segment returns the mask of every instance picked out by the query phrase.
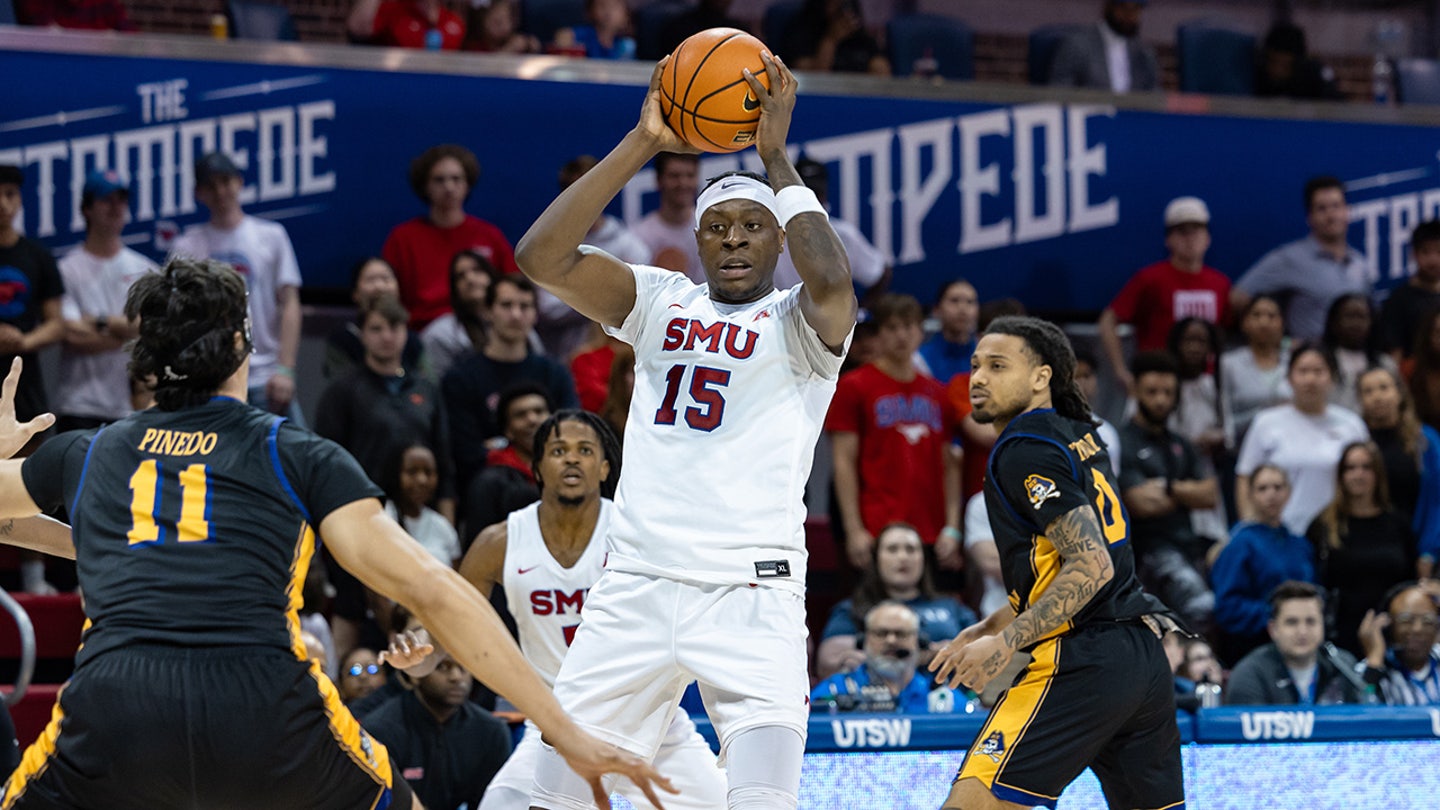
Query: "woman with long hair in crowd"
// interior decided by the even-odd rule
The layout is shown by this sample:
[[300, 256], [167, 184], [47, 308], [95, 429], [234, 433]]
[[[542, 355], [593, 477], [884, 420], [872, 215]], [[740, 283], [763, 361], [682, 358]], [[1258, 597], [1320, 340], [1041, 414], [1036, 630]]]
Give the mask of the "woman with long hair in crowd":
[[[351, 280], [351, 298], [358, 312], [372, 301], [384, 295], [398, 296], [399, 288], [396, 275], [392, 267], [383, 258], [372, 256], [361, 260], [352, 267]], [[337, 380], [363, 364], [365, 352], [355, 320], [352, 316], [342, 325], [335, 328], [327, 338], [323, 374], [326, 380]], [[422, 344], [412, 332], [408, 337], [401, 358], [402, 365], [408, 372], [420, 369], [422, 358]]]
[[1224, 443], [1220, 385], [1216, 369], [1220, 362], [1222, 345], [1219, 330], [1215, 325], [1201, 318], [1189, 317], [1180, 320], [1171, 329], [1166, 346], [1179, 365], [1180, 386], [1175, 410], [1170, 419], [1170, 427], [1195, 445], [1197, 450], [1208, 457]]
[[1291, 496], [1290, 482], [1284, 468], [1265, 462], [1257, 466], [1243, 481], [1253, 518], [1241, 521], [1231, 531], [1231, 538], [1220, 550], [1212, 565], [1211, 576], [1215, 597], [1215, 622], [1221, 633], [1220, 641], [1225, 660], [1233, 664], [1251, 650], [1269, 641], [1266, 630], [1270, 614], [1269, 595], [1274, 588], [1286, 580], [1315, 581], [1313, 553], [1308, 541], [1286, 528], [1282, 515]]
[[888, 599], [904, 602], [920, 616], [921, 664], [927, 663], [931, 654], [977, 620], [975, 613], [953, 597], [941, 594], [935, 589], [919, 533], [906, 523], [890, 523], [877, 534], [872, 564], [865, 569], [853, 596], [835, 605], [826, 624], [816, 656], [817, 675], [822, 679], [841, 671], [858, 667], [866, 657], [858, 643], [865, 614], [877, 604]]
[[456, 361], [474, 351], [480, 350], [484, 345], [486, 332], [485, 317], [487, 293], [499, 274], [494, 265], [479, 253], [472, 250], [461, 250], [452, 257], [449, 269], [449, 282], [451, 311], [441, 315], [426, 326], [420, 334], [424, 347], [428, 373], [438, 382]]
[[1368, 296], [1361, 293], [1351, 293], [1340, 296], [1332, 303], [1328, 311], [1322, 343], [1335, 357], [1338, 373], [1332, 393], [1332, 402], [1353, 411], [1359, 410], [1356, 384], [1361, 374], [1371, 367], [1397, 368], [1394, 359], [1380, 350], [1374, 325], [1375, 310]]
[[1254, 417], [1263, 409], [1288, 402], [1292, 395], [1287, 376], [1291, 345], [1291, 339], [1284, 334], [1283, 312], [1277, 300], [1270, 295], [1260, 294], [1251, 299], [1240, 312], [1237, 321], [1243, 344], [1222, 354], [1219, 374], [1222, 405], [1228, 448], [1238, 449]]
[[1435, 308], [1424, 317], [1416, 331], [1415, 343], [1411, 356], [1402, 370], [1408, 382], [1418, 417], [1427, 425], [1440, 431], [1440, 308]]
[[1362, 373], [1357, 383], [1361, 415], [1369, 429], [1371, 439], [1380, 449], [1392, 506], [1401, 515], [1412, 516], [1410, 524], [1418, 546], [1415, 575], [1422, 579], [1432, 576], [1435, 558], [1440, 551], [1440, 432], [1418, 420], [1408, 391], [1396, 371], [1384, 368], [1375, 368]]
[[1254, 519], [1254, 509], [1249, 500], [1249, 478], [1261, 464], [1273, 464], [1286, 472], [1292, 493], [1282, 517], [1291, 533], [1302, 534], [1313, 519], [1330, 501], [1334, 493], [1334, 475], [1342, 448], [1351, 442], [1364, 440], [1369, 436], [1365, 424], [1355, 413], [1332, 403], [1330, 397], [1336, 375], [1333, 357], [1320, 344], [1308, 342], [1294, 348], [1288, 366], [1288, 378], [1292, 391], [1290, 403], [1266, 409], [1256, 416], [1241, 446], [1236, 465], [1236, 504], [1241, 520]]
[[1336, 491], [1332, 501], [1310, 525], [1306, 535], [1315, 551], [1317, 583], [1328, 593], [1327, 607], [1334, 619], [1327, 624], [1331, 636], [1338, 645], [1361, 657], [1364, 653], [1357, 634], [1362, 618], [1389, 588], [1414, 576], [1415, 541], [1406, 519], [1391, 508], [1380, 449], [1370, 441], [1348, 443], [1342, 452], [1336, 475]]

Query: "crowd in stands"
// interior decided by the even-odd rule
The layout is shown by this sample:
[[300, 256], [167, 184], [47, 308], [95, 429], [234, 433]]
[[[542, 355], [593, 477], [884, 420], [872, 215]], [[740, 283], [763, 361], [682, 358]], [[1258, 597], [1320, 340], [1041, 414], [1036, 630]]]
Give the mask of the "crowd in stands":
[[[528, 4], [514, 0], [352, 0], [330, 37], [365, 45], [479, 53], [554, 54], [604, 60], [659, 59], [692, 33], [719, 26], [743, 29], [761, 37], [797, 70], [890, 76], [937, 75], [936, 53], [915, 55], [893, 43], [892, 21], [920, 13], [969, 29], [964, 11], [907, 0], [779, 0], [745, 6], [751, 17], [738, 16], [734, 0], [573, 0], [527, 13]], [[1144, 0], [1095, 0], [1098, 16], [1094, 23], [1038, 27], [1029, 42], [1031, 83], [1100, 89], [1117, 93], [1148, 92], [1175, 86], [1164, 74], [1153, 43], [1140, 37], [1147, 4]], [[1256, 97], [1331, 100], [1346, 99], [1335, 70], [1310, 52], [1304, 30], [1282, 14], [1263, 35], [1253, 36], [1250, 73], [1238, 81]], [[140, 31], [122, 0], [15, 0], [15, 17], [19, 24], [80, 29]], [[214, 7], [196, 5], [197, 30], [208, 30]], [[1225, 28], [1212, 14], [1200, 22]], [[1358, 87], [1368, 76], [1351, 83]]]

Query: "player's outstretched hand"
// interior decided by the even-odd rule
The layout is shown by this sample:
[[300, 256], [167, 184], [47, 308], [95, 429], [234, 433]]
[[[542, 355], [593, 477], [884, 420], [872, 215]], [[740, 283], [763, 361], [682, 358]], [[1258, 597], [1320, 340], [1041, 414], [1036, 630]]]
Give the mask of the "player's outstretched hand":
[[664, 810], [655, 789], [656, 785], [672, 794], [678, 793], [669, 780], [659, 775], [650, 765], [633, 755], [577, 729], [575, 735], [566, 740], [550, 741], [575, 772], [587, 780], [591, 787], [596, 806], [605, 810], [610, 810], [609, 797], [602, 784], [604, 774], [613, 773], [627, 778], [638, 787], [655, 807]]
[[700, 151], [683, 140], [668, 125], [661, 110], [661, 75], [664, 67], [673, 56], [667, 55], [658, 62], [653, 70], [637, 129], [653, 141], [657, 150], [664, 152], [696, 154]]
[[746, 68], [742, 74], [750, 86], [752, 95], [761, 103], [761, 114], [756, 136], [756, 147], [762, 154], [772, 148], [785, 149], [797, 94], [797, 80], [790, 70], [779, 57], [764, 51], [761, 55], [769, 85], [769, 90]]
[[935, 654], [927, 668], [936, 674], [936, 679], [954, 689], [962, 685], [979, 692], [1004, 669], [1013, 657], [1014, 652], [1000, 635], [988, 635], [975, 639], [965, 639], [963, 631], [961, 636], [956, 638]]
[[414, 631], [406, 631], [395, 634], [388, 649], [380, 652], [378, 658], [381, 663], [387, 663], [415, 678], [422, 678], [431, 673], [437, 667], [440, 656], [435, 654], [436, 646], [430, 638], [426, 630], [420, 628]]
[[48, 413], [42, 414], [24, 423], [17, 422], [15, 410], [15, 396], [22, 370], [23, 362], [20, 357], [15, 357], [0, 389], [0, 458], [9, 458], [25, 446], [32, 437], [53, 425], [55, 421], [53, 414]]

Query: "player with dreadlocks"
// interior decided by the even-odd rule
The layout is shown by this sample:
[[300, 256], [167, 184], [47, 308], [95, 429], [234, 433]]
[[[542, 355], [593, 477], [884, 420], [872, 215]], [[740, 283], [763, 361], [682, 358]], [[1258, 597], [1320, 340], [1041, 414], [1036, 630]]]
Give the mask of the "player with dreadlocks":
[[1029, 317], [1002, 317], [991, 323], [973, 355], [969, 392], [976, 421], [994, 424], [999, 436], [989, 459], [984, 491], [1010, 604], [963, 632], [934, 658], [929, 668], [941, 678], [979, 690], [1005, 668], [1017, 651], [1029, 652], [1032, 661], [995, 706], [958, 772], [943, 809], [979, 810], [1043, 806], [1053, 808], [1060, 793], [1086, 767], [1094, 768], [1111, 808], [1177, 808], [1185, 805], [1171, 672], [1160, 640], [1165, 632], [1180, 629], [1163, 604], [1144, 592], [1136, 579], [1126, 513], [1111, 480], [1107, 447], [1096, 438], [1094, 418], [1074, 379], [1075, 357], [1067, 337], [1053, 324]]
[[[460, 573], [486, 598], [496, 586], [502, 587], [517, 627], [522, 652], [552, 687], [579, 622], [586, 595], [602, 574], [607, 549], [605, 540], [614, 506], [611, 500], [620, 471], [620, 445], [613, 431], [593, 413], [566, 409], [551, 415], [536, 431], [532, 461], [541, 500], [510, 514], [507, 520], [483, 529], [461, 563]], [[714, 809], [725, 805], [725, 781], [713, 754], [685, 712], [676, 712], [656, 757], [656, 768], [670, 776], [680, 795], [665, 797], [666, 808]], [[527, 722], [524, 737], [487, 789], [478, 810], [524, 810], [530, 806], [534, 773], [541, 751], [540, 731]], [[417, 678], [429, 673], [439, 656], [424, 657], [433, 647], [423, 633], [400, 639], [386, 653], [386, 659]], [[640, 808], [654, 807], [629, 781], [621, 781], [616, 790]], [[604, 614], [589, 619], [605, 621]]]

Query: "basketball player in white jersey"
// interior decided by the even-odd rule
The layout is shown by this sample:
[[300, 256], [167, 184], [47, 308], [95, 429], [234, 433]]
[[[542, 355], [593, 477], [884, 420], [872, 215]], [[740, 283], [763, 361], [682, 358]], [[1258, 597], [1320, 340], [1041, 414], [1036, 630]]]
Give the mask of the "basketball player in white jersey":
[[[660, 268], [628, 264], [582, 243], [586, 230], [635, 173], [661, 151], [694, 152], [665, 125], [659, 107], [659, 63], [637, 124], [606, 157], [548, 207], [520, 243], [516, 259], [528, 277], [635, 348], [635, 386], [624, 437], [628, 462], [617, 492], [605, 573], [587, 595], [583, 619], [557, 678], [556, 696], [589, 731], [645, 758], [656, 755], [687, 683], [695, 679], [720, 739], [729, 808], [795, 808], [808, 718], [804, 595], [805, 561], [802, 495], [819, 431], [854, 324], [856, 307], [846, 255], [814, 193], [803, 185], [784, 148], [796, 96], [796, 80], [781, 61], [765, 56], [770, 89], [748, 75], [752, 95], [762, 106], [755, 146], [769, 176], [725, 174], [703, 190], [696, 205], [696, 236], [708, 283], [703, 286]], [[532, 808], [580, 810], [590, 804], [590, 792], [548, 746], [537, 769]], [[803, 283], [784, 292], [773, 289], [774, 266], [782, 249], [789, 251]]]
[[[611, 499], [620, 470], [619, 444], [610, 428], [593, 413], [564, 409], [549, 417], [537, 430], [533, 459], [541, 500], [511, 513], [506, 521], [484, 528], [462, 561], [459, 572], [487, 599], [496, 585], [502, 586], [518, 631], [521, 651], [552, 688], [578, 624], [586, 593], [601, 576], [606, 552], [605, 539], [614, 506]], [[663, 798], [666, 810], [716, 810], [725, 806], [725, 779], [710, 748], [685, 712], [677, 712], [655, 759], [655, 768], [669, 776], [680, 794]], [[488, 786], [478, 810], [524, 810], [529, 807], [535, 771], [542, 749], [539, 729], [527, 722], [523, 739]], [[403, 637], [385, 653], [389, 663], [403, 666], [431, 649], [429, 636], [422, 631], [409, 638]], [[622, 780], [616, 790], [638, 808], [654, 808], [639, 789]], [[413, 677], [424, 677], [440, 658], [434, 655], [404, 670]]]

